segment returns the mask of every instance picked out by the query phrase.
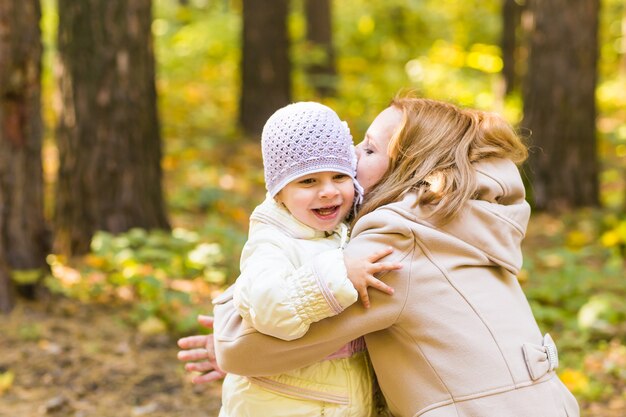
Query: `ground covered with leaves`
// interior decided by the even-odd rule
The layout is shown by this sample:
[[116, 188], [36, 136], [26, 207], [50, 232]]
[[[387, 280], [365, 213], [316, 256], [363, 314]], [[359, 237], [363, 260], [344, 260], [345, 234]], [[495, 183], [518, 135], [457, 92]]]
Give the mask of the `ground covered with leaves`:
[[62, 416], [67, 417], [131, 417], [135, 416], [168, 417], [180, 416], [191, 417], [217, 416], [220, 404], [220, 385], [194, 386], [189, 382], [181, 364], [176, 358], [177, 349], [175, 337], [164, 334], [144, 334], [128, 323], [128, 309], [89, 304], [55, 297], [40, 304], [21, 301], [13, 313], [0, 321], [0, 417]]

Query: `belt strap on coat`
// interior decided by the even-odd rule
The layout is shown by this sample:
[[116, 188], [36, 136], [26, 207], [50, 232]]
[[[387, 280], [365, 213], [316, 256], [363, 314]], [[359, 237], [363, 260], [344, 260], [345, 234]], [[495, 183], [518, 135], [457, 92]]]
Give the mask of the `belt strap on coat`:
[[558, 350], [553, 340], [550, 335], [546, 333], [543, 339], [542, 345], [539, 345], [527, 343], [523, 344], [522, 349], [524, 357], [531, 379], [534, 381], [542, 377], [557, 368], [559, 363], [558, 356]]

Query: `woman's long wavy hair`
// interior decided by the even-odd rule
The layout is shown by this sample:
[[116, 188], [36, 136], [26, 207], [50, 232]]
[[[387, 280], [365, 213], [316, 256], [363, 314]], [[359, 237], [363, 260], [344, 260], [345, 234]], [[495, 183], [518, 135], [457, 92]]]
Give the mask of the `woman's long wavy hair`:
[[472, 164], [487, 158], [508, 158], [518, 165], [527, 158], [527, 148], [511, 126], [501, 117], [495, 114], [472, 109], [462, 109], [452, 104], [428, 99], [398, 96], [389, 104], [402, 112], [401, 122], [390, 140], [388, 148], [389, 168], [367, 197], [354, 221], [381, 206], [400, 200], [407, 191], [415, 191], [418, 195], [417, 204], [430, 207], [430, 220], [439, 224], [444, 224], [452, 219], [476, 191], [475, 172]]

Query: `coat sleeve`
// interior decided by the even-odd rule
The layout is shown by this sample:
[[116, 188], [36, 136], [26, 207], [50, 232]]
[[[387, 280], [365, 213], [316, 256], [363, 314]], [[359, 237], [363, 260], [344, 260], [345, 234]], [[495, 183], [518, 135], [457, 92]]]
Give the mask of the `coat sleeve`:
[[348, 278], [341, 249], [328, 250], [314, 256], [302, 266], [295, 267], [289, 255], [289, 246], [292, 241], [268, 227], [255, 232], [244, 248], [242, 256], [241, 274], [236, 283], [233, 295], [233, 303], [239, 313], [247, 323], [262, 333], [285, 340], [292, 340], [300, 337], [308, 331], [310, 324], [338, 314], [357, 300], [357, 293]]
[[[371, 308], [366, 309], [359, 303], [354, 304], [339, 315], [312, 324], [308, 332], [300, 338], [289, 342], [261, 334], [241, 318], [233, 302], [232, 295], [235, 289], [232, 287], [214, 301], [214, 311], [215, 321], [214, 338], [218, 363], [223, 370], [240, 375], [254, 376], [271, 375], [302, 367], [323, 359], [347, 343], [363, 335], [390, 327], [398, 320], [406, 302], [409, 286], [409, 265], [405, 265], [402, 269], [388, 272], [380, 277], [394, 287], [395, 292], [392, 296], [376, 291], [370, 291]], [[396, 249], [389, 257], [390, 262], [410, 262], [413, 245], [412, 235], [408, 236], [389, 231], [384, 225], [380, 230], [374, 230], [363, 233], [353, 238], [345, 250], [352, 254], [371, 253], [391, 245]]]

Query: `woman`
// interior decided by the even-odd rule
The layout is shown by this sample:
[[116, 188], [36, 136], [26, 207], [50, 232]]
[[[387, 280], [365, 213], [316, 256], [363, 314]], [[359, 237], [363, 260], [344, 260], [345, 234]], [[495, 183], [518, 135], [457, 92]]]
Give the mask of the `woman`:
[[[358, 149], [359, 159], [357, 177], [368, 194], [357, 218], [346, 255], [375, 251], [387, 246], [395, 247], [389, 260], [402, 263], [402, 269], [384, 274], [383, 280], [396, 290], [393, 296], [372, 292], [370, 310], [354, 305], [338, 316], [313, 324], [305, 337], [289, 343], [258, 334], [245, 325], [232, 308], [231, 290], [215, 301], [215, 342], [219, 366], [225, 371], [245, 375], [266, 375], [291, 369], [319, 360], [354, 338], [364, 335], [378, 381], [392, 413], [397, 416], [452, 417], [579, 417], [578, 404], [553, 371], [559, 363], [556, 348], [549, 335], [542, 336], [516, 278], [522, 263], [520, 243], [524, 235], [530, 212], [516, 165], [526, 158], [527, 150], [508, 124], [496, 115], [473, 110], [465, 110], [443, 102], [413, 98], [396, 98], [373, 122]], [[183, 348], [200, 347], [211, 338], [181, 340]], [[182, 360], [202, 359], [206, 351], [181, 352]], [[210, 371], [207, 361], [187, 367], [196, 370]]]

